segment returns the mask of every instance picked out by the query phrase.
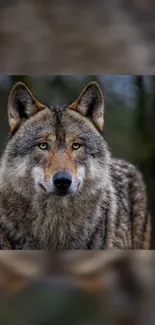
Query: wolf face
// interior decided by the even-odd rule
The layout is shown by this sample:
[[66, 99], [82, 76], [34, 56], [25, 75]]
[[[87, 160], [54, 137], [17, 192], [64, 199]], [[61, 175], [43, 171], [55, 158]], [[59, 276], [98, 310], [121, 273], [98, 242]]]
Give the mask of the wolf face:
[[15, 191], [28, 198], [35, 193], [46, 195], [56, 195], [61, 196], [68, 195], [72, 195], [93, 184], [92, 188], [100, 188], [101, 184], [106, 187], [106, 180], [108, 173], [108, 167], [109, 151], [101, 133], [103, 128], [104, 118], [103, 119], [104, 107], [103, 95], [98, 85], [94, 82], [88, 84], [78, 98], [70, 105], [48, 107], [40, 103], [32, 94], [24, 84], [19, 82], [13, 88], [10, 94], [8, 102], [8, 113], [11, 136], [4, 154], [2, 161], [2, 167], [3, 173]]

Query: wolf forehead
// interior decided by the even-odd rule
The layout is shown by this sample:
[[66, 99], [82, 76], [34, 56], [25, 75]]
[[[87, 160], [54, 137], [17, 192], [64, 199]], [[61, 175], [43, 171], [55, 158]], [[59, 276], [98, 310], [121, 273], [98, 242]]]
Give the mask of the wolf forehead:
[[92, 129], [96, 131], [90, 120], [89, 122], [88, 119], [77, 112], [74, 111], [70, 109], [70, 104], [65, 104], [63, 105], [53, 105], [49, 107], [51, 114], [52, 112], [53, 123], [53, 127], [54, 125], [56, 130], [63, 128], [68, 129], [72, 129], [72, 131], [76, 132], [76, 130], [83, 132], [85, 132], [83, 131], [89, 132], [89, 128], [90, 129], [92, 133]]
[[100, 138], [100, 135], [98, 131], [94, 126], [91, 121], [88, 120], [88, 118], [83, 116], [77, 112], [71, 110], [69, 104], [65, 104], [63, 105], [59, 105], [45, 106], [45, 109], [39, 112], [25, 121], [19, 130], [17, 130], [17, 134], [28, 133], [32, 135], [32, 137], [45, 135], [49, 133], [53, 132], [58, 135], [60, 133], [66, 135], [69, 133], [71, 133], [76, 136], [80, 136], [82, 134], [85, 138], [90, 140], [90, 136], [93, 134]]

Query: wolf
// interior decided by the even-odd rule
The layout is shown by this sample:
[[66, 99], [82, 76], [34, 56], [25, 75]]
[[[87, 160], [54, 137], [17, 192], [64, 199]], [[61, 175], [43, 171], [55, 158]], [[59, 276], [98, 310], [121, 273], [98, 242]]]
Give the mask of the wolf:
[[92, 81], [86, 86], [78, 97], [70, 104], [50, 107], [41, 103], [23, 83], [17, 82], [11, 90], [8, 99], [8, 120], [10, 128], [10, 134], [9, 139], [1, 159], [0, 168], [0, 249], [84, 249], [88, 250], [99, 249], [149, 249], [151, 233], [151, 218], [148, 211], [146, 189], [141, 173], [131, 163], [112, 157], [106, 141], [103, 135], [104, 121], [104, 98], [103, 93], [99, 85]]

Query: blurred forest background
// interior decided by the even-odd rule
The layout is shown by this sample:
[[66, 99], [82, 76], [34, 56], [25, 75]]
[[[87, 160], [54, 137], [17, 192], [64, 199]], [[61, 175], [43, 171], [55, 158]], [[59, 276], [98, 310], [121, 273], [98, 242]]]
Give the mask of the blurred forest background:
[[126, 159], [138, 166], [144, 176], [147, 187], [149, 202], [149, 206], [152, 216], [153, 225], [152, 240], [152, 248], [155, 248], [155, 221], [154, 217], [155, 213], [155, 76], [129, 75], [108, 75], [58, 76], [40, 76], [0, 75], [0, 103], [1, 107], [0, 112], [0, 148], [1, 154], [6, 144], [8, 131], [7, 112], [7, 100], [10, 89], [16, 81], [23, 81], [34, 92], [38, 99], [48, 105], [57, 104], [64, 104], [73, 101], [79, 94], [84, 86], [90, 81], [96, 80], [103, 89], [105, 101], [105, 124], [104, 133], [113, 155]]
[[3, 325], [154, 325], [155, 313], [154, 305], [155, 297], [155, 279], [154, 275], [155, 259], [154, 251], [83, 251], [44, 252], [46, 251], [0, 251], [0, 324]]
[[0, 5], [0, 73], [27, 74], [49, 73], [56, 74], [70, 73], [72, 74], [83, 73], [87, 74], [105, 73], [122, 74], [126, 73], [131, 74], [150, 74], [155, 73], [155, 1], [151, 0], [76, 0], [54, 0], [50, 1], [38, 0], [1, 0]]

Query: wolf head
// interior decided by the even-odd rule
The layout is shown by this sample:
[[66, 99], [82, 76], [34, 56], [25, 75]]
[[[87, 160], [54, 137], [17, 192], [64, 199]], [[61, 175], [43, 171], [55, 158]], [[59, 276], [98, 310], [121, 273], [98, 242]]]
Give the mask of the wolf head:
[[71, 105], [48, 107], [39, 102], [32, 94], [28, 88], [22, 83], [18, 82], [11, 91], [8, 102], [8, 116], [11, 135], [2, 160], [2, 166], [3, 174], [11, 184], [15, 191], [20, 193], [25, 196], [31, 195], [35, 192], [47, 195], [55, 194], [61, 196], [69, 194], [73, 195], [89, 184], [89, 189], [91, 183], [93, 188], [103, 184], [106, 186], [106, 177], [108, 170], [108, 165], [109, 153], [106, 144], [102, 135], [104, 120], [104, 104], [103, 95], [101, 90], [96, 82], [92, 82], [87, 85], [77, 99]]

